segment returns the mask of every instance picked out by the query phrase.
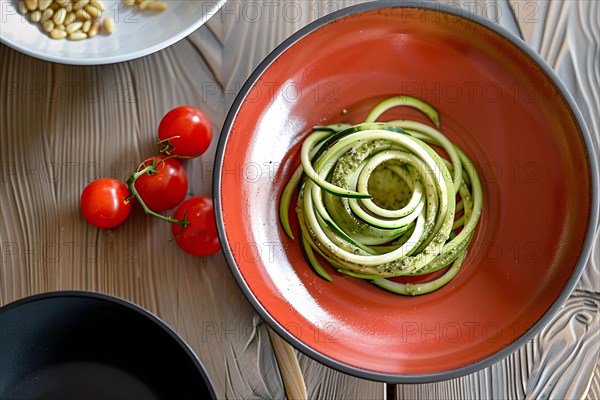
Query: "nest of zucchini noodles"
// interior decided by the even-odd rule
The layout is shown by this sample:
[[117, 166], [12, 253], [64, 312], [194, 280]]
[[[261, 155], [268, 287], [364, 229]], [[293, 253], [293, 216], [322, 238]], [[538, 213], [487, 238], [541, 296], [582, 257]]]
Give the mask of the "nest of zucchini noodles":
[[[339, 272], [357, 278], [368, 280], [379, 287], [398, 294], [417, 295], [431, 292], [445, 285], [457, 275], [465, 259], [466, 253], [482, 211], [482, 187], [476, 168], [464, 152], [439, 131], [439, 114], [433, 107], [419, 99], [408, 96], [396, 96], [385, 100], [374, 107], [363, 122], [355, 125], [341, 124], [315, 127], [302, 144], [300, 165], [286, 185], [280, 200], [280, 221], [287, 236], [295, 239], [288, 216], [295, 191], [299, 194], [295, 208], [299, 222], [301, 246], [308, 261], [318, 275], [330, 282], [333, 278], [320, 263], [318, 254]], [[384, 112], [398, 106], [412, 107], [426, 115], [434, 126], [410, 120], [376, 121]], [[399, 283], [388, 278], [429, 274], [447, 267], [446, 271], [436, 279], [417, 283]]]

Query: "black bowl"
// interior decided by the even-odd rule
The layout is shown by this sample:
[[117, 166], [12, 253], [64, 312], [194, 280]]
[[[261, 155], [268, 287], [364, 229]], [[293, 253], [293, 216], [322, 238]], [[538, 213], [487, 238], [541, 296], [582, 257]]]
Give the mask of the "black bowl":
[[203, 366], [189, 347], [160, 319], [130, 302], [106, 295], [91, 292], [61, 291], [28, 297], [0, 308], [0, 399], [7, 400], [41, 399], [45, 400], [94, 399], [116, 400], [192, 399], [216, 398], [210, 381]]

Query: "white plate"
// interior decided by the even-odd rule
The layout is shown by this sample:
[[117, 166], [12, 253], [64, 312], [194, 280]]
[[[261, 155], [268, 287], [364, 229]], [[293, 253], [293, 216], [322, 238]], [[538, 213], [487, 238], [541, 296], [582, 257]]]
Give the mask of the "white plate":
[[106, 8], [101, 18], [112, 17], [115, 22], [115, 29], [112, 35], [108, 35], [102, 30], [96, 37], [79, 41], [61, 40], [53, 40], [42, 29], [40, 23], [31, 23], [26, 16], [19, 14], [17, 7], [17, 0], [0, 0], [0, 42], [28, 55], [44, 60], [66, 64], [89, 65], [105, 64], [126, 61], [147, 55], [160, 50], [184, 38], [197, 29], [221, 8], [226, 0], [167, 0], [168, 6], [167, 10], [161, 12], [145, 10], [140, 12], [137, 6], [126, 7], [122, 0], [104, 0]]

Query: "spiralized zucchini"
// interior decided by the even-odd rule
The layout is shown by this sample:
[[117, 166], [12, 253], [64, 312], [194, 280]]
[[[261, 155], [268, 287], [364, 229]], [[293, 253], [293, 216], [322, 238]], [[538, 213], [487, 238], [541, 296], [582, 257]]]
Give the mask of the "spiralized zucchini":
[[[417, 295], [431, 292], [445, 285], [459, 272], [482, 211], [482, 187], [477, 171], [465, 153], [438, 130], [440, 124], [438, 111], [422, 100], [408, 96], [396, 96], [383, 101], [373, 108], [363, 123], [355, 125], [340, 124], [318, 127], [303, 141], [301, 152], [301, 164], [285, 187], [280, 200], [280, 221], [285, 232], [293, 240], [294, 236], [289, 219], [289, 212], [294, 194], [298, 189], [298, 199], [295, 208], [299, 221], [301, 245], [307, 260], [319, 276], [331, 282], [332, 278], [319, 260], [318, 254], [339, 272], [356, 278], [365, 279], [386, 290], [403, 295]], [[385, 111], [398, 106], [412, 107], [426, 115], [434, 126], [410, 120], [376, 121]], [[442, 275], [431, 281], [419, 283], [400, 283], [387, 278], [428, 274], [450, 266]], [[439, 153], [433, 146], [444, 150]]]

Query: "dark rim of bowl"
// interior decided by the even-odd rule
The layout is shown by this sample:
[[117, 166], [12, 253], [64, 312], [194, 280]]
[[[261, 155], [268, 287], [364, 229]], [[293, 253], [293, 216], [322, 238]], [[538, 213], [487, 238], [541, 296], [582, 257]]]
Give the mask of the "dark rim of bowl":
[[80, 298], [97, 300], [124, 307], [142, 316], [151, 321], [171, 337], [186, 354], [193, 363], [202, 376], [212, 399], [217, 399], [213, 384], [199, 358], [187, 343], [170, 327], [156, 315], [136, 304], [130, 301], [110, 295], [96, 292], [72, 290], [66, 290], [64, 291], [57, 291], [47, 292], [29, 296], [12, 302], [0, 307], [0, 314], [21, 306], [49, 299], [68, 298]]
[[[304, 354], [330, 367], [347, 374], [366, 379], [391, 383], [427, 383], [460, 377], [490, 366], [513, 353], [540, 331], [563, 305], [575, 288], [578, 281], [582, 274], [593, 246], [594, 236], [599, 216], [599, 179], [598, 163], [590, 134], [580, 111], [571, 95], [547, 62], [521, 39], [503, 27], [471, 11], [467, 11], [454, 6], [425, 1], [395, 0], [380, 0], [347, 7], [331, 13], [312, 22], [290, 36], [271, 52], [256, 68], [245, 83], [232, 104], [223, 126], [216, 151], [213, 190], [215, 201], [215, 214], [219, 236], [227, 263], [238, 285], [259, 315], [283, 338]], [[274, 61], [289, 48], [312, 32], [326, 25], [354, 14], [384, 8], [415, 8], [439, 11], [474, 22], [508, 40], [535, 63], [555, 86], [568, 106], [578, 126], [587, 151], [591, 185], [590, 217], [583, 246], [572, 274], [554, 303], [532, 327], [509, 345], [488, 357], [455, 369], [439, 372], [416, 374], [398, 374], [382, 373], [349, 365], [329, 357], [315, 350], [290, 334], [278, 323], [260, 303], [244, 280], [236, 264], [227, 240], [221, 207], [221, 170], [229, 132], [246, 97], [253, 86]]]

